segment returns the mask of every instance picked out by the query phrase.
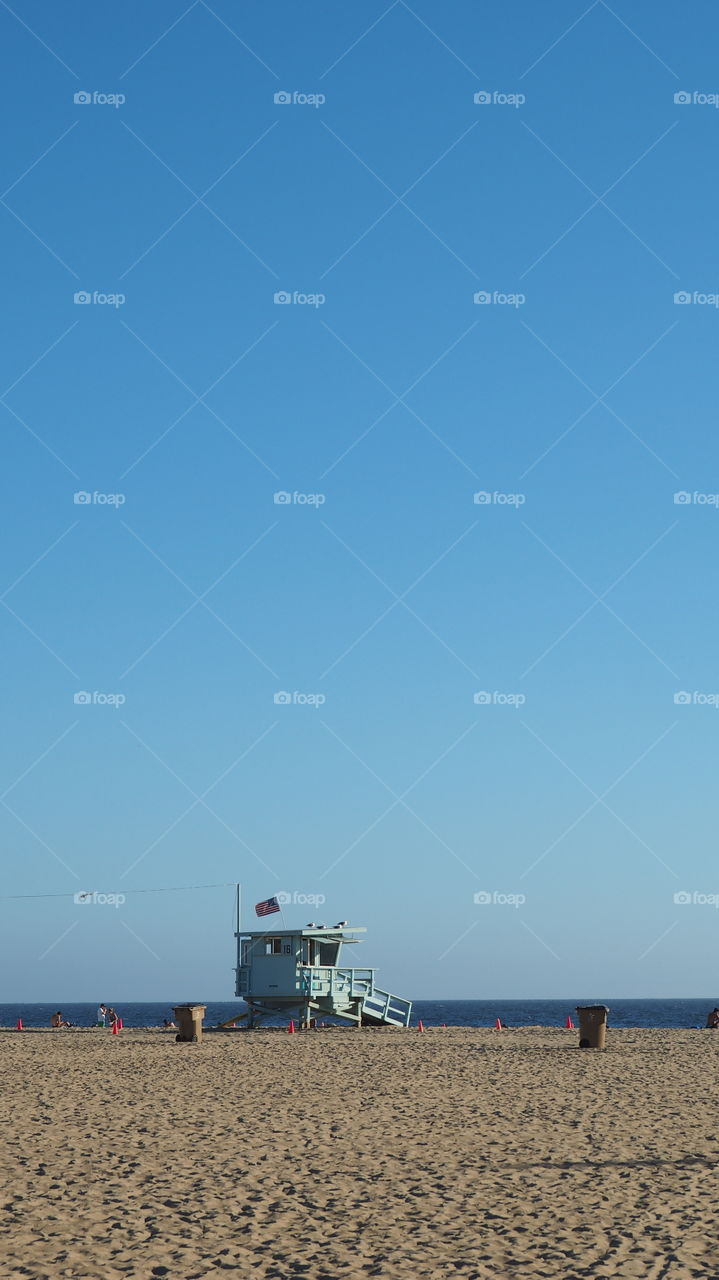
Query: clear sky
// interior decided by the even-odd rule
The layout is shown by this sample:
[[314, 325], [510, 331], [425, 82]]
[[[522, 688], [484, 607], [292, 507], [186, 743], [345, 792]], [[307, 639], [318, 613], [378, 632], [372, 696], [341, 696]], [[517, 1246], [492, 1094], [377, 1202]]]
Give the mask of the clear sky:
[[[232, 998], [232, 889], [143, 894], [131, 891], [241, 881], [247, 926], [257, 900], [285, 891], [287, 924], [344, 920], [369, 926], [357, 960], [379, 966], [382, 985], [410, 997], [715, 995], [719, 878], [716, 854], [718, 465], [716, 179], [717, 7], [635, 3], [298, 3], [275, 0], [61, 4], [1, 1], [2, 439], [0, 836], [2, 848], [2, 1000]], [[125, 895], [120, 906], [72, 901], [83, 890]]]

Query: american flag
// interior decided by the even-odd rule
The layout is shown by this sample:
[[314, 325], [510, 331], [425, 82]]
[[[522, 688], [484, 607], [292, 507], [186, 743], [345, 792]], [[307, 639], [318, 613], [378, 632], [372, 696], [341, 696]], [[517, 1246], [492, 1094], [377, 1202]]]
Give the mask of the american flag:
[[255, 906], [256, 915], [259, 917], [265, 916], [280, 911], [280, 906], [276, 897], [272, 897], [264, 901], [257, 903]]

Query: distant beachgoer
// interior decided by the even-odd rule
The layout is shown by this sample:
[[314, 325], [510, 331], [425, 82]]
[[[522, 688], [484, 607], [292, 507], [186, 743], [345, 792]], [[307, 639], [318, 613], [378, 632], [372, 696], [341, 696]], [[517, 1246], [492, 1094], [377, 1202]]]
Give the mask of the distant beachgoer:
[[70, 1027], [73, 1024], [63, 1019], [62, 1011], [58, 1011], [51, 1016], [50, 1024], [53, 1029]]
[[106, 1026], [107, 1006], [103, 1003], [98, 1006], [97, 1015], [96, 1026], [104, 1028]]
[[706, 1024], [706, 1028], [713, 1029], [719, 1029], [719, 1008], [715, 1007], [713, 1011], [708, 1014]]
[[172, 1020], [165, 1019], [163, 1022], [163, 1027], [166, 1029], [175, 1029], [176, 1024]]
[[116, 1022], [119, 1022], [119, 1016], [114, 1009], [111, 1007], [107, 1009], [107, 1017], [110, 1027], [113, 1027]]

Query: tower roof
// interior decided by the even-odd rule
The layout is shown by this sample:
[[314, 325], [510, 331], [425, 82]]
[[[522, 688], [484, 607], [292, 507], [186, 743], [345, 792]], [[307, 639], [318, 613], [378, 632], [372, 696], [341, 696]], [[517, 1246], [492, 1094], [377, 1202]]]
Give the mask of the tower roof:
[[241, 930], [237, 936], [257, 938], [258, 937], [295, 937], [299, 936], [312, 938], [338, 940], [346, 943], [359, 942], [361, 939], [350, 936], [355, 933], [362, 933], [368, 930], [363, 926], [325, 926], [307, 925], [309, 926], [287, 929], [275, 929], [268, 927], [261, 930]]

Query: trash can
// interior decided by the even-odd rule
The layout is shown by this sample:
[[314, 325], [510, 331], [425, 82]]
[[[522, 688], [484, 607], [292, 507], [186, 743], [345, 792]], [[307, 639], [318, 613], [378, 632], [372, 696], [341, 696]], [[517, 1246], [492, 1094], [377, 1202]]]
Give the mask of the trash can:
[[606, 1032], [609, 1007], [602, 1005], [577, 1007], [576, 1011], [579, 1019], [579, 1048], [605, 1049]]
[[173, 1009], [178, 1028], [178, 1033], [176, 1037], [176, 1042], [188, 1042], [199, 1043], [202, 1038], [202, 1024], [207, 1005], [201, 1004], [188, 1004], [178, 1006]]

